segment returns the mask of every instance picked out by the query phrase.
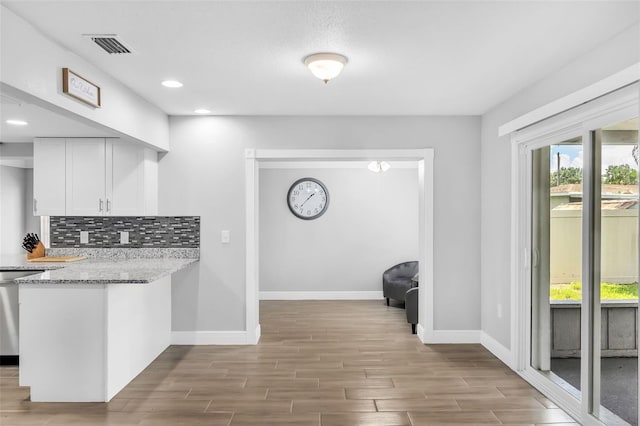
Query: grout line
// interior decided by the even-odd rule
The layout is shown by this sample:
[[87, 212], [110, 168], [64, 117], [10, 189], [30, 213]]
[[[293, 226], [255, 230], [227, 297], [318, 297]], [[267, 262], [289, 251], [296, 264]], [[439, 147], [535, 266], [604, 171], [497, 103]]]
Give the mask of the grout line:
[[501, 425], [505, 423], [503, 421], [498, 418], [495, 414], [494, 410], [489, 410], [489, 411]]

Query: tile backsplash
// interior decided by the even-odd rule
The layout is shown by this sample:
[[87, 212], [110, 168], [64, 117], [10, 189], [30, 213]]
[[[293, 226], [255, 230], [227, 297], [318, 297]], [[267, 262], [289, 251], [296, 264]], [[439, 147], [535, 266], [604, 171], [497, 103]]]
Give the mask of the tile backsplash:
[[[50, 248], [57, 248], [199, 248], [200, 242], [200, 216], [158, 216], [148, 217], [114, 216], [75, 217], [69, 216], [51, 216], [50, 221]], [[89, 231], [89, 242], [85, 244], [80, 244], [80, 231]], [[120, 244], [120, 231], [127, 231], [129, 235], [129, 244]]]

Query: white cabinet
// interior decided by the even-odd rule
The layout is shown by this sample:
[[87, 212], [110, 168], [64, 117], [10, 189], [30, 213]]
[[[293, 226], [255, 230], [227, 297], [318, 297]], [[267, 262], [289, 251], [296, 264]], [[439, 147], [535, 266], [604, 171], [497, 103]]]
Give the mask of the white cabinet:
[[19, 380], [20, 386], [30, 386], [31, 402], [108, 402], [169, 346], [171, 338], [171, 278], [167, 276], [151, 283], [143, 284], [118, 283], [114, 284], [73, 284], [61, 285], [39, 284], [19, 285], [19, 300], [20, 342], [19, 346], [20, 368]]
[[96, 216], [104, 214], [106, 203], [105, 183], [106, 157], [105, 140], [93, 138], [79, 139], [68, 139], [66, 143], [66, 215], [79, 216]]
[[144, 195], [144, 149], [129, 143], [116, 140], [107, 140], [106, 149], [107, 154], [106, 185], [106, 213], [111, 215], [128, 216], [139, 214], [145, 210]]
[[146, 215], [158, 215], [158, 153], [150, 149], [146, 148], [144, 150], [144, 194], [145, 198], [144, 202], [145, 204], [144, 211]]
[[33, 214], [37, 216], [42, 216], [65, 215], [66, 201], [65, 193], [66, 189], [65, 183], [66, 175], [65, 176], [66, 148], [65, 139], [53, 138], [38, 138], [34, 140], [34, 187]]
[[[34, 146], [34, 176], [43, 176], [39, 181], [34, 178], [34, 194], [52, 194], [42, 201], [36, 195], [34, 199], [34, 214], [39, 215], [93, 216], [110, 215], [128, 216], [157, 214], [157, 154], [152, 150], [114, 138], [69, 138], [43, 140]], [[47, 181], [53, 167], [58, 178], [51, 181]], [[55, 204], [56, 208], [43, 209], [43, 201], [49, 201], [47, 206]], [[56, 181], [55, 189], [59, 191], [53, 195], [50, 190]], [[50, 158], [56, 158], [54, 165]]]
[[144, 214], [144, 148], [116, 139], [67, 139], [67, 191], [66, 214], [77, 216], [120, 215], [129, 215]]

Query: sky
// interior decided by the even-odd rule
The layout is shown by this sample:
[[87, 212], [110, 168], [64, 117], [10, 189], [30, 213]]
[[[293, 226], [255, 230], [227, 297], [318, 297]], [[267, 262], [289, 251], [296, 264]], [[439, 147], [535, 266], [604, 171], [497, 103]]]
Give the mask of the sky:
[[[582, 145], [551, 145], [550, 167], [550, 171], [553, 172], [557, 171], [557, 153], [560, 152], [560, 167], [573, 167], [582, 168], [583, 162], [583, 149]], [[618, 165], [627, 164], [633, 169], [638, 170], [638, 166], [636, 163], [632, 154], [633, 145], [604, 145], [602, 149], [602, 165], [601, 170], [604, 172], [609, 165]]]

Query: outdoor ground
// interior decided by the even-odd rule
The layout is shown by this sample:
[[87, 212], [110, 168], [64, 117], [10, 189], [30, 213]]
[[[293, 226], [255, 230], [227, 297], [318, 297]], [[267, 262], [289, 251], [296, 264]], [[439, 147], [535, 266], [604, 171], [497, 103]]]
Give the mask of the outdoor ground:
[[[633, 425], [638, 425], [637, 419], [638, 377], [638, 358], [602, 358], [601, 389], [601, 404], [617, 415]], [[552, 359], [551, 368], [552, 372], [561, 377], [575, 387], [580, 389], [580, 359], [576, 358], [566, 359], [557, 359]]]

